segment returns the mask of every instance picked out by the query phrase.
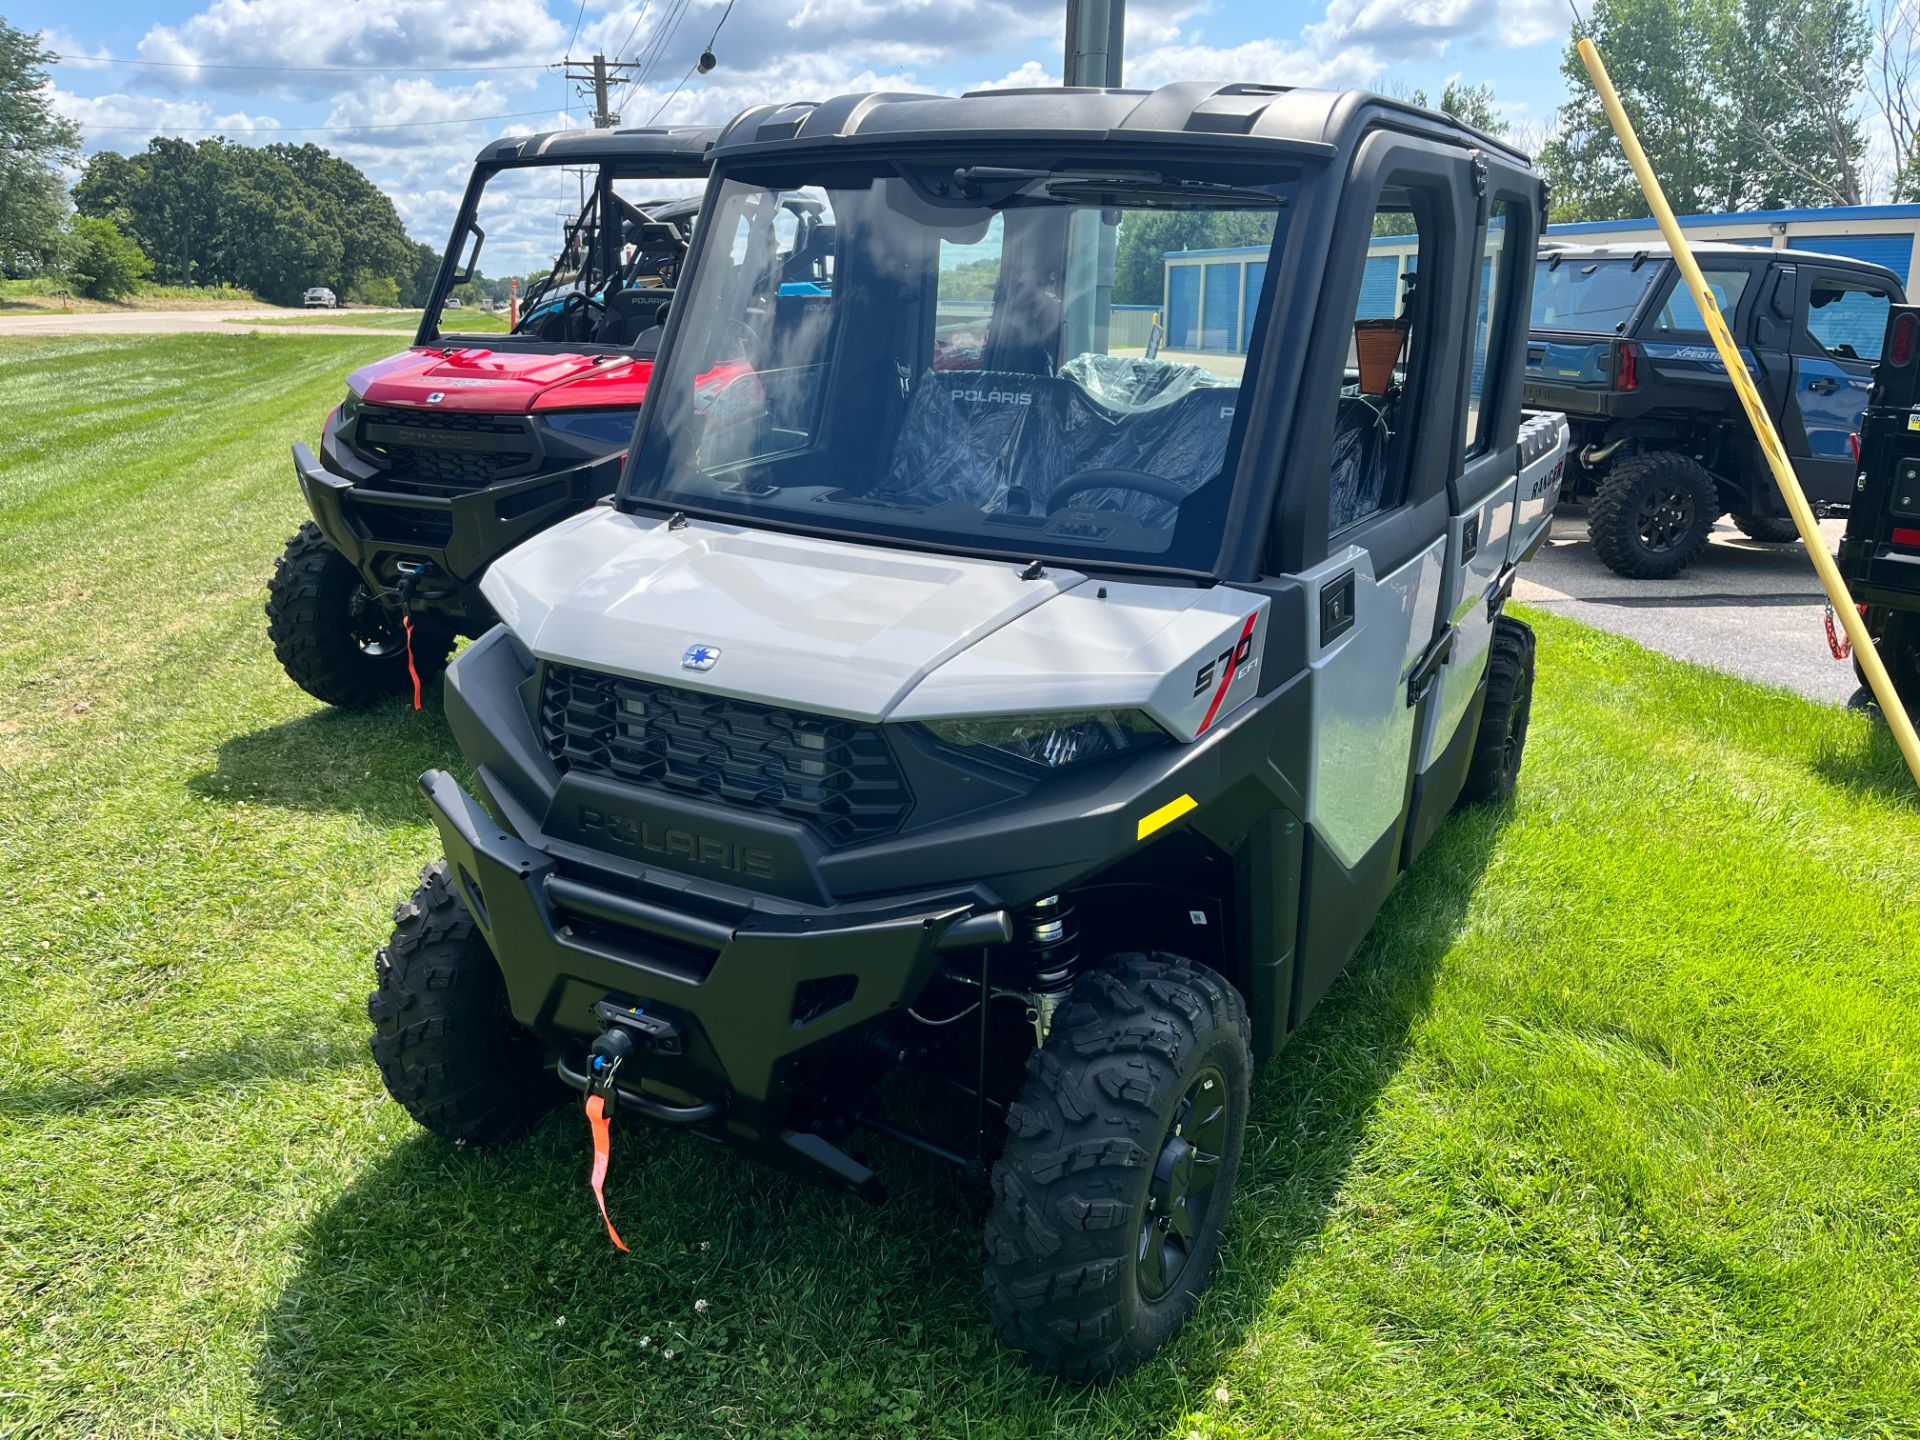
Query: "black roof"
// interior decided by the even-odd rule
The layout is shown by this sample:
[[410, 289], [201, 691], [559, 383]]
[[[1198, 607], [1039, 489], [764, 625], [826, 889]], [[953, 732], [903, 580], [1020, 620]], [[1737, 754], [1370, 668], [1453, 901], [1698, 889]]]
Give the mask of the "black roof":
[[1249, 144], [1301, 154], [1333, 155], [1351, 149], [1367, 120], [1385, 112], [1403, 128], [1431, 132], [1502, 152], [1526, 164], [1523, 153], [1450, 117], [1387, 97], [1356, 91], [1331, 91], [1258, 84], [1188, 81], [1146, 90], [1076, 88], [1012, 89], [973, 92], [962, 96], [886, 93], [846, 95], [826, 101], [763, 105], [747, 110], [723, 128], [715, 158], [766, 146], [924, 143], [973, 140], [1110, 141]]
[[[1689, 250], [1699, 259], [1797, 262], [1810, 261], [1897, 280], [1897, 275], [1880, 264], [1802, 248], [1798, 245], [1782, 250], [1733, 242], [1689, 241]], [[1597, 245], [1558, 242], [1549, 234], [1541, 239], [1536, 253], [1539, 259], [1627, 260], [1643, 257], [1664, 263], [1671, 259], [1671, 248], [1662, 241], [1618, 241]]]
[[587, 129], [549, 132], [528, 136], [508, 136], [492, 142], [481, 151], [475, 164], [595, 164], [610, 161], [629, 161], [641, 167], [693, 177], [704, 176], [708, 167], [708, 154], [720, 133], [717, 128], [698, 125], [600, 130]]

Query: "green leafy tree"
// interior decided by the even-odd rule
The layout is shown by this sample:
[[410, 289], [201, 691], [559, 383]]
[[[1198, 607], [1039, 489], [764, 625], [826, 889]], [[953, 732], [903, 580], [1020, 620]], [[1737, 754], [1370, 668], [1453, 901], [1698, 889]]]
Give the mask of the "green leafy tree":
[[[1871, 41], [1860, 0], [1596, 0], [1589, 20], [1575, 27], [1573, 40], [1588, 36], [1599, 46], [1656, 175], [1677, 213], [1688, 213], [1811, 204], [1860, 203], [1866, 146], [1856, 112]], [[1555, 218], [1562, 220], [1629, 218], [1647, 213], [1643, 198], [1572, 43], [1561, 64], [1573, 96], [1558, 114], [1558, 131], [1539, 156], [1553, 186]]]
[[67, 247], [67, 268], [76, 289], [86, 297], [102, 300], [116, 300], [133, 293], [139, 282], [151, 274], [152, 262], [111, 220], [76, 215], [72, 220]]
[[193, 143], [157, 137], [142, 154], [129, 157], [104, 151], [91, 157], [73, 195], [81, 214], [115, 221], [135, 239], [163, 275], [180, 283], [234, 284], [283, 303], [295, 303], [306, 288], [321, 284], [344, 295], [356, 284], [390, 283], [397, 293], [414, 284], [422, 250], [408, 239], [392, 205], [355, 167], [312, 145], [243, 146], [218, 138]]
[[1221, 211], [1136, 211], [1125, 213], [1117, 237], [1113, 303], [1159, 305], [1163, 298], [1164, 256], [1172, 251], [1270, 244], [1275, 223], [1271, 210]]
[[[1422, 87], [1404, 91], [1404, 99], [1423, 108], [1435, 109], [1487, 134], [1504, 137], [1509, 131], [1509, 124], [1497, 113], [1495, 92], [1488, 83], [1463, 84], [1457, 77], [1446, 81], [1436, 106]], [[1388, 93], [1401, 94], [1394, 86], [1388, 86]]]
[[0, 274], [18, 276], [44, 269], [58, 258], [66, 209], [59, 168], [76, 157], [79, 135], [73, 124], [53, 111], [47, 89], [46, 65], [52, 57], [36, 34], [27, 34], [0, 21]]
[[1000, 272], [1000, 256], [995, 254], [966, 261], [944, 272], [940, 280], [940, 293], [944, 300], [990, 300], [996, 291]]

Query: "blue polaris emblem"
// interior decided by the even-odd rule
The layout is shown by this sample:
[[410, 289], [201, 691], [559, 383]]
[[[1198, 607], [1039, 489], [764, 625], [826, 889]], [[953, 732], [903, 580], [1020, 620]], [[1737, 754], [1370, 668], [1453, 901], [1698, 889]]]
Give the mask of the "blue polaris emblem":
[[687, 648], [682, 657], [682, 667], [688, 670], [705, 672], [712, 669], [722, 654], [719, 648], [703, 644], [695, 644]]
[[428, 394], [426, 398], [428, 404], [438, 404], [445, 398], [444, 393], [436, 391]]

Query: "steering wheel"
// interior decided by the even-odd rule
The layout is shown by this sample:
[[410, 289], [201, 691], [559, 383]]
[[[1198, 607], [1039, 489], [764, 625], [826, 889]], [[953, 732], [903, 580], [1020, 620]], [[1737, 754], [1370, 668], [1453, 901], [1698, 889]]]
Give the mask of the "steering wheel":
[[1059, 511], [1071, 497], [1087, 491], [1108, 488], [1124, 489], [1146, 494], [1177, 506], [1187, 498], [1190, 491], [1180, 483], [1144, 471], [1123, 467], [1098, 467], [1081, 471], [1070, 477], [1052, 491], [1048, 503], [1048, 514]]

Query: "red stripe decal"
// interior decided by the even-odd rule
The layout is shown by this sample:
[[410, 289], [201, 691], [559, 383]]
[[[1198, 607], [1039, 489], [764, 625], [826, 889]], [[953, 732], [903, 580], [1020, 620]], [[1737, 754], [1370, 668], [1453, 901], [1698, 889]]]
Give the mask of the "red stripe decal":
[[1254, 629], [1258, 612], [1247, 617], [1233, 649], [1230, 653], [1227, 665], [1204, 718], [1196, 732], [1196, 738], [1210, 727], [1216, 717], [1225, 695], [1233, 680], [1237, 669], [1237, 659], [1242, 645], [1248, 641]]

